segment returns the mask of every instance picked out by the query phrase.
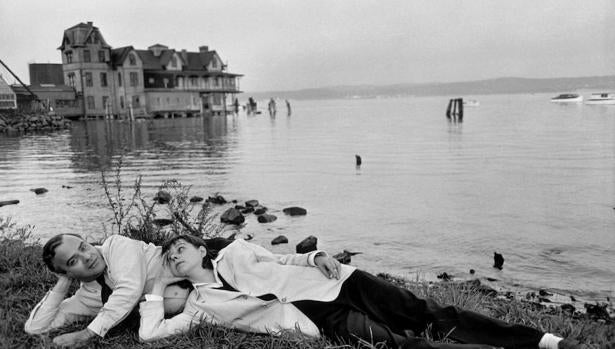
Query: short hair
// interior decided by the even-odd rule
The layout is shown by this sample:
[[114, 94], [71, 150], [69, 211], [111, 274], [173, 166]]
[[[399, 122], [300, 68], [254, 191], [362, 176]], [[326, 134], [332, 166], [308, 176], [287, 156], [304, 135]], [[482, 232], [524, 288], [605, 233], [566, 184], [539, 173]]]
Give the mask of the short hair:
[[[168, 253], [170, 249], [177, 241], [182, 240], [192, 245], [197, 248], [202, 246], [207, 249], [207, 254], [203, 257], [202, 264], [202, 268], [213, 269], [213, 266], [211, 261], [217, 257], [219, 251], [227, 246], [235, 240], [220, 237], [208, 239], [206, 240], [193, 235], [185, 234], [187, 235], [178, 235], [166, 241], [162, 246], [161, 255], [164, 256]], [[166, 264], [167, 260], [165, 257], [164, 261]]]
[[55, 251], [62, 242], [64, 236], [67, 235], [78, 237], [79, 239], [83, 240], [83, 237], [77, 234], [71, 233], [64, 233], [56, 235], [47, 241], [44, 246], [42, 256], [44, 262], [50, 271], [61, 274], [65, 274], [65, 271], [56, 269], [53, 264], [53, 259], [55, 256]]

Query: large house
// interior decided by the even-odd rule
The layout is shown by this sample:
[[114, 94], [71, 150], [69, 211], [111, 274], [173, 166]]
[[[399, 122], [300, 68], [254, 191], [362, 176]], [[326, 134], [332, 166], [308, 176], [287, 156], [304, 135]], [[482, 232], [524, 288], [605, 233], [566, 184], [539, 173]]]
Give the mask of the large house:
[[125, 118], [132, 118], [141, 116], [160, 117], [189, 116], [200, 114], [225, 114], [235, 94], [240, 93], [238, 81], [242, 75], [229, 73], [217, 52], [205, 46], [199, 47], [199, 52], [177, 51], [161, 44], [152, 45], [146, 50], [139, 50], [130, 46], [113, 49], [105, 40], [98, 28], [88, 22], [78, 24], [65, 30], [60, 47], [64, 82], [75, 90], [77, 98], [82, 109], [80, 114], [87, 118], [101, 116]]

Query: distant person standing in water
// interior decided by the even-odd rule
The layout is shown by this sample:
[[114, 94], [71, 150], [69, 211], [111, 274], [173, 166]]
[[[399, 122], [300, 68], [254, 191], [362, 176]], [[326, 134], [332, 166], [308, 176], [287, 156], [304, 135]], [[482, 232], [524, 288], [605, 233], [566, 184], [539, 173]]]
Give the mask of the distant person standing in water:
[[286, 105], [287, 109], [287, 116], [291, 116], [292, 113], [291, 106], [288, 100], [285, 100]]
[[270, 116], [275, 116], [277, 112], [276, 103], [274, 99], [272, 98], [271, 98], [268, 104], [268, 108]]

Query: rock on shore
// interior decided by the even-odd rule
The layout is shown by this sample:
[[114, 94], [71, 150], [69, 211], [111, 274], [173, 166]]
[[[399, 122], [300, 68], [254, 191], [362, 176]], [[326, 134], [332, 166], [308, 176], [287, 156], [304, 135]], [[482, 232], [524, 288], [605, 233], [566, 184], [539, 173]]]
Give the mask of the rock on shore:
[[62, 129], [70, 128], [71, 124], [70, 120], [65, 120], [63, 116], [57, 115], [53, 112], [47, 113], [25, 113], [20, 111], [10, 110], [0, 111], [0, 133], [15, 132], [15, 131], [20, 132], [39, 131]]

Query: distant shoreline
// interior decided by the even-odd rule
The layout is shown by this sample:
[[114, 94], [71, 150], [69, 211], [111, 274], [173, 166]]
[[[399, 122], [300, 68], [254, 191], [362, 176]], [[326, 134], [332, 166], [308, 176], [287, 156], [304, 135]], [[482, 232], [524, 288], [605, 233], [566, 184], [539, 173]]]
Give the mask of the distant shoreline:
[[257, 99], [267, 99], [273, 97], [283, 99], [303, 100], [322, 99], [343, 99], [387, 97], [422, 96], [476, 95], [499, 94], [548, 93], [559, 93], [572, 92], [580, 90], [594, 90], [600, 92], [615, 91], [615, 75], [610, 76], [601, 76], [562, 78], [536, 79], [532, 78], [502, 78], [461, 82], [437, 83], [373, 85], [357, 85], [333, 86], [293, 90], [246, 92], [239, 95], [244, 98], [251, 96]]

